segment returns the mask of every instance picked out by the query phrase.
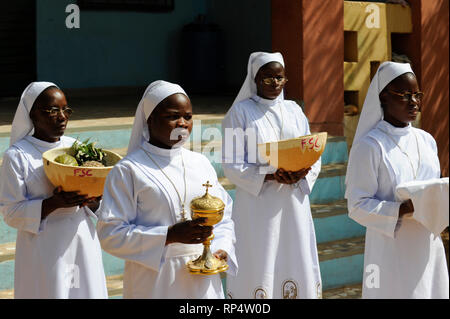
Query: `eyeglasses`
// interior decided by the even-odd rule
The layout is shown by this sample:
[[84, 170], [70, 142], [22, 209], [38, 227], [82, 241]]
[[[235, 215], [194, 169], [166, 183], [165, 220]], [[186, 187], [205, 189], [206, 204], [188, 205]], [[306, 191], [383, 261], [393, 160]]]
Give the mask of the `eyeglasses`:
[[414, 97], [417, 101], [421, 101], [424, 95], [424, 93], [419, 91], [419, 92], [412, 93], [410, 92], [406, 92], [402, 93], [389, 90], [389, 92], [398, 96], [401, 96], [403, 101], [409, 101]]
[[283, 77], [266, 77], [268, 78], [263, 78], [262, 81], [264, 84], [269, 85], [274, 84], [272, 83], [279, 84], [283, 84], [287, 82], [288, 80], [287, 78]]
[[51, 117], [56, 117], [61, 112], [67, 117], [69, 117], [73, 112], [72, 108], [66, 107], [62, 109], [56, 107], [52, 107], [52, 108], [46, 110], [42, 110], [43, 112], [47, 112]]

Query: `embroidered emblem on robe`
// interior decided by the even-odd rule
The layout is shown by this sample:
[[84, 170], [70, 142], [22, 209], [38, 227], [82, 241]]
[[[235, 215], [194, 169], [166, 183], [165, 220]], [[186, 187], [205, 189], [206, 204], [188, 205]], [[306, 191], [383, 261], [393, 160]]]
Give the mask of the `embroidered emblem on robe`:
[[254, 295], [254, 299], [266, 299], [268, 298], [267, 293], [264, 289], [265, 288], [260, 287], [256, 289], [255, 288]]
[[292, 280], [286, 280], [285, 282], [284, 280], [282, 287], [282, 291], [283, 299], [297, 299], [298, 293], [298, 287], [297, 283]]

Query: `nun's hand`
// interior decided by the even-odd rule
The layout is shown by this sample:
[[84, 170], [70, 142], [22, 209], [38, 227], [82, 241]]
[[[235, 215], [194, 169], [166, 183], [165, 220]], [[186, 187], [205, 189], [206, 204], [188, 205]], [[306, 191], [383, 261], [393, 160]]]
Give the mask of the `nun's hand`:
[[413, 203], [410, 198], [406, 201], [402, 202], [399, 209], [399, 217], [401, 217], [406, 214], [412, 213], [414, 212], [414, 208]]
[[280, 168], [272, 175], [274, 175], [274, 179], [278, 182], [284, 184], [294, 184], [298, 182], [298, 181], [306, 176], [310, 169], [311, 168], [304, 169], [297, 171], [287, 171], [281, 168]]
[[177, 242], [187, 244], [195, 244], [202, 243], [212, 234], [213, 226], [203, 226], [202, 224], [206, 222], [206, 218], [197, 218], [197, 219], [181, 222], [173, 225], [168, 228], [167, 236], [166, 241], [166, 245]]
[[100, 204], [100, 202], [102, 198], [102, 196], [98, 196], [100, 197], [91, 197], [86, 199], [80, 206], [81, 207], [87, 206], [91, 211], [95, 213], [97, 210]]
[[307, 174], [308, 174], [311, 169], [311, 167], [307, 168], [305, 168], [298, 171], [293, 172], [293, 173], [298, 180], [305, 178]]
[[216, 251], [213, 255], [217, 258], [221, 260], [224, 260], [226, 262], [228, 259], [228, 255], [226, 251], [220, 249]]
[[285, 171], [284, 169], [280, 168], [273, 174], [275, 180], [279, 183], [284, 184], [292, 184], [296, 183], [295, 177], [293, 176], [291, 171]]
[[62, 187], [58, 186], [60, 187], [55, 188], [52, 196], [42, 201], [42, 205], [41, 214], [41, 219], [43, 219], [58, 208], [63, 208], [74, 207], [82, 205], [84, 201], [86, 201], [88, 195], [80, 195], [78, 191], [74, 192], [66, 192], [62, 191]]

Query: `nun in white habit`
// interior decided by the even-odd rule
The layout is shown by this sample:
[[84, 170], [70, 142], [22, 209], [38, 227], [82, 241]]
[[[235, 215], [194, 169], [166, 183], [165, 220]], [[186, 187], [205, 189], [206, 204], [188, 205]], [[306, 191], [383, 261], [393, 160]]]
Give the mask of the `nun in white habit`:
[[[292, 101], [284, 100], [283, 88], [286, 81], [283, 58], [280, 53], [255, 52], [250, 55], [246, 79], [238, 95], [223, 121], [222, 165], [227, 178], [236, 185], [236, 194], [233, 211], [237, 239], [236, 252], [239, 263], [239, 271], [236, 277], [227, 277], [228, 298], [320, 298], [322, 289], [314, 226], [310, 208], [309, 195], [320, 171], [320, 159], [311, 168], [295, 172], [288, 172], [270, 167], [256, 155], [256, 144], [292, 138], [310, 134], [308, 120], [299, 105]], [[238, 138], [233, 143], [233, 134]]]
[[46, 176], [43, 168], [42, 153], [53, 148], [70, 147], [75, 139], [63, 135], [71, 112], [63, 93], [55, 84], [48, 82], [33, 82], [24, 90], [12, 124], [10, 139], [10, 146], [4, 153], [0, 176], [0, 211], [6, 223], [17, 230], [16, 251], [15, 257], [14, 294], [15, 298], [108, 298], [100, 244], [96, 234], [95, 225], [91, 217], [97, 218], [87, 204], [91, 207], [98, 206], [98, 201], [92, 205], [86, 197], [75, 192], [64, 192], [54, 188]]
[[207, 181], [214, 186], [208, 191], [211, 195], [221, 198], [226, 206], [222, 221], [214, 226], [214, 238], [210, 250], [220, 258], [228, 260], [229, 268], [228, 273], [235, 274], [237, 265], [234, 253], [234, 225], [231, 219], [232, 199], [219, 183], [214, 169], [207, 158], [201, 154], [190, 151], [182, 147], [189, 135], [192, 128], [192, 107], [189, 99], [183, 89], [178, 85], [163, 81], [155, 81], [148, 86], [137, 109], [127, 155], [113, 168], [106, 180], [99, 222], [97, 228], [103, 249], [115, 256], [125, 259], [124, 282], [124, 298], [225, 298], [219, 274], [211, 275], [191, 275], [186, 266], [187, 262], [199, 256], [203, 248], [202, 243], [211, 233], [213, 227], [200, 225], [201, 219], [191, 220], [189, 205], [192, 199], [205, 194], [205, 189], [202, 185]]
[[[449, 285], [445, 254], [442, 239], [434, 234], [416, 219], [409, 217], [422, 206], [419, 201], [404, 198], [400, 201], [396, 190], [406, 183], [423, 181], [424, 185], [431, 180], [440, 180], [440, 170], [436, 142], [430, 134], [411, 125], [420, 110], [422, 94], [419, 90], [417, 80], [409, 64], [384, 62], [380, 66], [371, 83], [365, 100], [349, 159], [346, 180], [346, 197], [348, 201], [349, 216], [356, 221], [367, 228], [364, 259], [363, 298], [449, 298]], [[439, 207], [439, 203], [428, 205], [426, 214], [433, 215]], [[446, 191], [448, 197], [448, 179]]]

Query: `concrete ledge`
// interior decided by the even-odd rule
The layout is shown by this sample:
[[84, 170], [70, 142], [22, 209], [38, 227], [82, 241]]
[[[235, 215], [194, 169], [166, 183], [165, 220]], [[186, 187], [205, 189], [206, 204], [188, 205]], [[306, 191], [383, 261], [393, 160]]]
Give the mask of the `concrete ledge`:
[[[362, 291], [362, 284], [356, 284], [354, 285], [349, 285], [342, 287], [330, 289], [323, 291], [323, 299], [360, 299]], [[118, 275], [113, 278], [112, 277], [108, 278], [108, 293], [109, 297], [120, 297], [123, 293], [123, 286], [122, 275]], [[4, 290], [0, 292], [0, 299], [13, 299], [14, 295], [14, 290]]]
[[365, 242], [365, 237], [363, 236], [361, 237], [351, 238], [329, 242], [323, 243], [317, 245], [319, 258], [320, 262], [328, 260], [346, 257], [365, 253], [364, 252]]
[[332, 164], [322, 165], [320, 173], [318, 178], [322, 178], [340, 176], [345, 176], [346, 174], [347, 167], [347, 163], [334, 163], [336, 164]]
[[0, 299], [13, 299], [14, 297], [14, 290], [0, 290]]
[[[113, 276], [109, 276], [106, 278], [107, 282], [107, 285], [108, 295], [111, 299], [111, 297], [121, 296], [123, 293], [123, 275], [115, 275]], [[14, 292], [13, 288], [8, 290], [0, 290], [0, 299], [13, 299], [14, 297]]]
[[337, 201], [324, 204], [311, 204], [311, 212], [313, 216], [313, 218], [324, 218], [339, 215], [343, 215], [348, 213], [347, 206], [347, 201], [345, 200], [339, 200]]
[[360, 299], [362, 294], [362, 285], [363, 284], [359, 283], [358, 284], [343, 286], [344, 287], [334, 288], [323, 291], [323, 299]]
[[[318, 178], [323, 178], [339, 176], [345, 176], [347, 164], [345, 163], [338, 163], [340, 164], [336, 164], [324, 165], [322, 166], [321, 171]], [[225, 189], [234, 189], [236, 188], [234, 184], [225, 177], [219, 177], [219, 182], [223, 185]], [[321, 206], [325, 206], [329, 204], [328, 203], [326, 204], [321, 204]]]
[[110, 297], [119, 296], [123, 294], [123, 274], [119, 275], [111, 276], [107, 277], [107, 282], [108, 296]]
[[[127, 128], [131, 130], [134, 120], [134, 116], [132, 117], [109, 117], [98, 119], [70, 120], [69, 120], [66, 131], [66, 134], [76, 131], [85, 131], [108, 130]], [[193, 116], [193, 121], [202, 121], [202, 124], [221, 124], [222, 121], [225, 114], [199, 114]], [[0, 125], [0, 137], [9, 137], [11, 129], [11, 125]]]
[[0, 262], [3, 262], [16, 259], [15, 258], [15, 249], [16, 245], [15, 242], [10, 243], [0, 244]]

